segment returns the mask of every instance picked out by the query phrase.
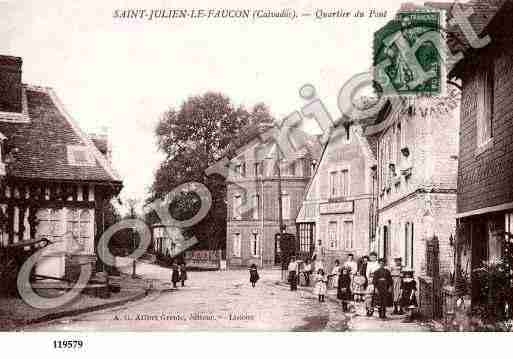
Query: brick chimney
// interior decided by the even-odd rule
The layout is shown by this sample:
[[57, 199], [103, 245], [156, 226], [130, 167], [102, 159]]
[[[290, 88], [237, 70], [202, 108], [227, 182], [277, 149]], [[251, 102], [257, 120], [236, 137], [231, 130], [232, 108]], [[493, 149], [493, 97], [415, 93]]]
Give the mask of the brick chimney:
[[89, 136], [95, 146], [100, 152], [107, 160], [109, 164], [111, 164], [112, 158], [112, 150], [109, 136], [106, 129], [102, 129], [102, 133], [90, 133]]
[[0, 55], [0, 112], [11, 112], [22, 113], [22, 85], [21, 81], [22, 75], [22, 59], [19, 57]]

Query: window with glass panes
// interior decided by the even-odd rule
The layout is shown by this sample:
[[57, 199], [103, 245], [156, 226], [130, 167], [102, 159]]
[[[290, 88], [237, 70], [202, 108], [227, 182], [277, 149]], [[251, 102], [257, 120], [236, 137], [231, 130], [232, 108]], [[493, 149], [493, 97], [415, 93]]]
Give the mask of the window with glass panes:
[[478, 86], [479, 94], [478, 92], [477, 111], [477, 146], [481, 146], [487, 143], [493, 137], [492, 128], [493, 111], [494, 89], [494, 62], [491, 60], [487, 60], [482, 66], [482, 70], [478, 72], [479, 81]]
[[253, 214], [253, 219], [258, 220], [259, 218], [259, 213], [260, 199], [258, 194], [254, 194], [253, 197], [253, 202], [252, 206]]
[[241, 234], [239, 233], [235, 233], [233, 236], [232, 253], [234, 257], [241, 257]]
[[330, 185], [329, 189], [330, 193], [329, 194], [331, 198], [336, 197], [337, 197], [337, 172], [330, 172], [329, 178], [330, 180]]
[[79, 246], [85, 249], [89, 243], [92, 243], [92, 235], [93, 237], [91, 222], [91, 215], [89, 209], [78, 209], [67, 209], [67, 217], [66, 221], [67, 229], [66, 228], [67, 233], [71, 233], [72, 237], [76, 242]]
[[300, 250], [301, 254], [306, 254], [309, 256], [313, 247], [314, 242], [315, 228], [315, 223], [300, 223], [298, 226]]
[[345, 248], [348, 249], [352, 249], [354, 248], [353, 229], [353, 222], [351, 221], [344, 221], [343, 226], [343, 237], [345, 244]]
[[233, 199], [233, 218], [236, 219], [240, 220], [241, 219], [242, 201], [242, 197], [239, 193], [239, 195], [235, 195]]
[[[62, 238], [63, 234], [62, 225], [62, 209], [52, 209], [46, 208], [44, 209], [40, 209], [37, 214], [37, 217], [39, 221], [37, 233], [40, 238], [46, 238], [53, 242], [58, 241]], [[66, 248], [62, 248], [63, 250]]]
[[513, 212], [511, 212], [505, 214], [505, 232], [511, 234], [513, 234]]
[[337, 236], [338, 238], [337, 231], [337, 224], [339, 224], [335, 221], [330, 221], [328, 225], [328, 238], [329, 248], [332, 249], [337, 249], [338, 247], [338, 243]]
[[414, 226], [413, 222], [406, 222], [404, 226], [404, 265], [408, 267], [413, 267], [413, 250], [414, 230]]
[[340, 184], [341, 196], [345, 196], [343, 197], [349, 196], [349, 172], [347, 169], [343, 169], [345, 170], [340, 171]]
[[282, 207], [283, 219], [290, 219], [291, 217], [290, 197], [288, 194], [284, 193], [283, 195], [282, 193]]

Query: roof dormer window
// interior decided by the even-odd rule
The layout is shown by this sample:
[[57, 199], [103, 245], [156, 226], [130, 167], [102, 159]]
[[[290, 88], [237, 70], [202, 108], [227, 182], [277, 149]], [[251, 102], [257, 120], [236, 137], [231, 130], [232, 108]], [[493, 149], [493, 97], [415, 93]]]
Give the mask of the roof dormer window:
[[95, 161], [93, 157], [86, 146], [74, 145], [67, 146], [68, 164], [75, 166], [95, 166]]

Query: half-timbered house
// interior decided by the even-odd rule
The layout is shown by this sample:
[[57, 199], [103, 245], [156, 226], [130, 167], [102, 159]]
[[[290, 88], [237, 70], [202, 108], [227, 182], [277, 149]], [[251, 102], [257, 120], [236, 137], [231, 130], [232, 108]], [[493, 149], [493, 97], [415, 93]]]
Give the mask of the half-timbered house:
[[[112, 197], [118, 194], [122, 186], [122, 182], [107, 160], [108, 148], [104, 146], [98, 149], [89, 136], [84, 133], [65, 109], [51, 88], [26, 85], [22, 83], [22, 58], [0, 55], [0, 247], [35, 239], [47, 238], [54, 244], [45, 250], [45, 255], [37, 267], [36, 273], [54, 277], [73, 277], [79, 264], [96, 263], [95, 244], [104, 230], [104, 207]], [[97, 143], [105, 143], [96, 138]]]

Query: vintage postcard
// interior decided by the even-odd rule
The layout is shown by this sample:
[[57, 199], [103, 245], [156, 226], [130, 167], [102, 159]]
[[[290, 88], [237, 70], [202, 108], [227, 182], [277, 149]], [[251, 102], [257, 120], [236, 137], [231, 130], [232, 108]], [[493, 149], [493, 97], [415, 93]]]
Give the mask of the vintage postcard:
[[[513, 58], [513, 1], [504, 0], [432, 1], [371, 0], [323, 1], [175, 1], [161, 0], [57, 1], [0, 0], [0, 332], [182, 332], [186, 331], [339, 332], [424, 332], [513, 331]], [[58, 339], [51, 344], [57, 349], [80, 349], [82, 340]]]

